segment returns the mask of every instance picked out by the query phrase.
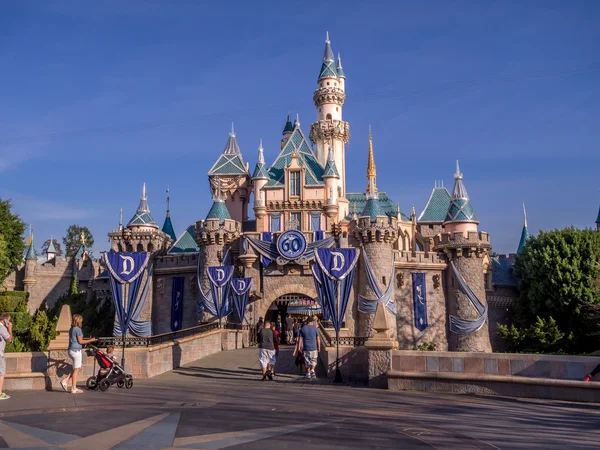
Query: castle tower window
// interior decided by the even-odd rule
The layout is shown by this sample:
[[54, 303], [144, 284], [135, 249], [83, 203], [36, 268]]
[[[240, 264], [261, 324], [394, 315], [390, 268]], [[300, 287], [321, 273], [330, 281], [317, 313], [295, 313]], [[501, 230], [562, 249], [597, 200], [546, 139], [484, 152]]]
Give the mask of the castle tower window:
[[326, 116], [327, 121], [328, 120], [332, 120], [332, 116], [329, 112]]
[[139, 243], [138, 242], [137, 248], [137, 252], [143, 252], [144, 250], [143, 244]]
[[300, 172], [298, 171], [293, 171], [295, 172], [290, 172], [290, 196], [300, 196]]
[[317, 211], [313, 211], [310, 215], [311, 223], [310, 221], [311, 231], [314, 231], [313, 232], [322, 230], [321, 229], [321, 212]]
[[133, 246], [131, 244], [127, 244], [126, 249], [127, 252], [133, 252]]
[[281, 231], [281, 213], [272, 213], [270, 216], [270, 231], [273, 232], [277, 232]]

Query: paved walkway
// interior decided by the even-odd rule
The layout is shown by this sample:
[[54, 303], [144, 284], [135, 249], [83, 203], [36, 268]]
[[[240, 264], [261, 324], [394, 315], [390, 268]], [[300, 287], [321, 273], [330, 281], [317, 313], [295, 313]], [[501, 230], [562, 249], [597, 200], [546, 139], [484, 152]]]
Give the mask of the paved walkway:
[[304, 380], [292, 372], [297, 368], [289, 365], [289, 349], [284, 350], [280, 375], [272, 382], [260, 382], [256, 349], [220, 353], [150, 380], [137, 380], [132, 390], [114, 388], [104, 393], [87, 391], [75, 396], [62, 392], [14, 392], [11, 400], [2, 402], [0, 413], [0, 448], [121, 449], [221, 448], [238, 449], [408, 449], [456, 449], [460, 450], [489, 449], [598, 449], [600, 412], [594, 405], [532, 400], [390, 392], [359, 387], [327, 385], [325, 380]]

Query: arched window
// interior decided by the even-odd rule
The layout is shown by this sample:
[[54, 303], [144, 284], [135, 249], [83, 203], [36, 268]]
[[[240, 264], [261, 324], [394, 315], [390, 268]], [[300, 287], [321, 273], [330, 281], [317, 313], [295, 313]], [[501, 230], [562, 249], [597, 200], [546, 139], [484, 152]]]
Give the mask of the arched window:
[[133, 248], [131, 244], [127, 244], [126, 249], [127, 252], [133, 252]]
[[149, 243], [148, 246], [147, 250], [148, 252], [152, 252], [154, 251], [154, 247], [152, 243]]
[[332, 120], [332, 116], [331, 114], [327, 114], [326, 117], [327, 120]]
[[138, 243], [136, 252], [143, 252], [144, 250], [143, 244], [139, 243]]
[[123, 250], [123, 248], [121, 244], [119, 243], [117, 247], [118, 247], [118, 252], [122, 252]]

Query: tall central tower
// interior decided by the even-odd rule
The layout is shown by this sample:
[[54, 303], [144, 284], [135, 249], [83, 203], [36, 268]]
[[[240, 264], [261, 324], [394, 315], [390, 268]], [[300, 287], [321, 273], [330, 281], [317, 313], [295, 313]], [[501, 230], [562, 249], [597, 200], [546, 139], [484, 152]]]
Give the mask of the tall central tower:
[[310, 138], [316, 147], [316, 157], [320, 164], [325, 167], [328, 157], [330, 147], [331, 147], [335, 164], [339, 173], [339, 180], [337, 180], [339, 209], [338, 221], [342, 219], [349, 213], [348, 208], [349, 204], [346, 197], [345, 162], [345, 145], [350, 137], [350, 125], [342, 119], [342, 109], [346, 98], [345, 89], [345, 82], [346, 78], [341, 63], [341, 58], [338, 53], [336, 64], [327, 32], [323, 61], [318, 79], [318, 87], [314, 93], [313, 98], [317, 111], [317, 121], [311, 125]]

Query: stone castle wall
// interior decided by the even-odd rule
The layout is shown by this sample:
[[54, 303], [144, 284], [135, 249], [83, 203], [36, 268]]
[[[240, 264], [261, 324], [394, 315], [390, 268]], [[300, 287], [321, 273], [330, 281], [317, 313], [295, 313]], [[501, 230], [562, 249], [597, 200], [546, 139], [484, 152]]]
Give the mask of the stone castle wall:
[[[446, 288], [443, 275], [447, 263], [435, 254], [426, 254], [418, 251], [414, 255], [409, 252], [400, 252], [396, 254], [395, 296], [398, 312], [396, 318], [397, 338], [400, 349], [411, 350], [421, 344], [430, 343], [435, 344], [437, 350], [445, 351], [448, 347]], [[428, 326], [425, 330], [419, 331], [415, 324], [413, 298], [413, 289], [412, 276], [413, 272], [424, 272], [426, 280], [426, 294]]]

